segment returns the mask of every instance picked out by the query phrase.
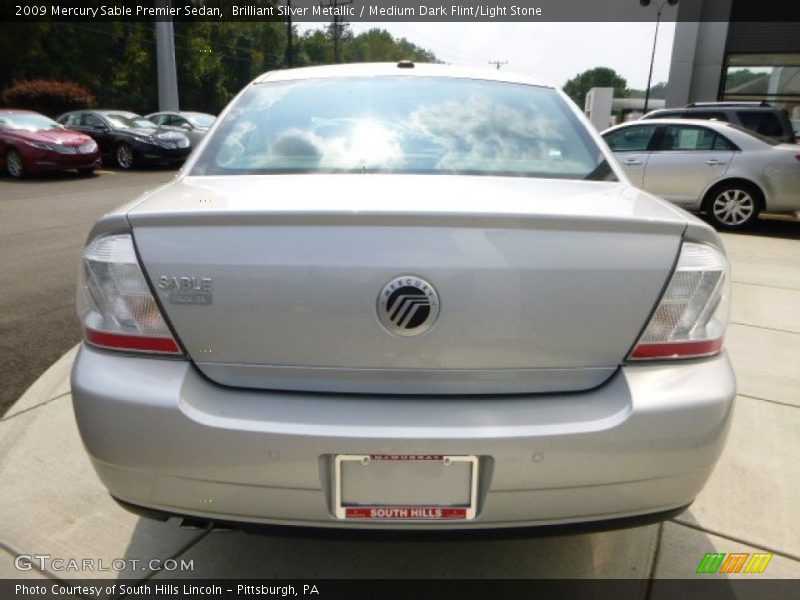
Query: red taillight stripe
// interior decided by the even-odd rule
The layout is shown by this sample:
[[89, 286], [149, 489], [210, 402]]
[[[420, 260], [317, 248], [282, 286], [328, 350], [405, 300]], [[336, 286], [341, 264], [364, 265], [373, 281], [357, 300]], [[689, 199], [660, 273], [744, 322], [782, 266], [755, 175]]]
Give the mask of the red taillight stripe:
[[713, 340], [695, 341], [671, 343], [639, 344], [632, 353], [631, 358], [638, 359], [661, 358], [685, 358], [695, 356], [707, 356], [719, 352], [723, 344], [723, 338]]
[[135, 351], [154, 352], [176, 354], [181, 354], [181, 351], [174, 339], [170, 338], [150, 337], [117, 334], [98, 331], [89, 328], [85, 328], [85, 337], [88, 342], [95, 345], [104, 347]]

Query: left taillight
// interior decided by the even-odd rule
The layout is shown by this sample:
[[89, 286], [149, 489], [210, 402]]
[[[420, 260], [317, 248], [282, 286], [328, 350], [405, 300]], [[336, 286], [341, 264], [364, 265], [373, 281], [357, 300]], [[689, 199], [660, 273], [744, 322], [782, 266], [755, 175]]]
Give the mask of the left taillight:
[[84, 250], [78, 290], [78, 314], [83, 327], [85, 341], [92, 345], [115, 350], [182, 356], [182, 351], [165, 320], [142, 272], [130, 234], [116, 234], [94, 238]]

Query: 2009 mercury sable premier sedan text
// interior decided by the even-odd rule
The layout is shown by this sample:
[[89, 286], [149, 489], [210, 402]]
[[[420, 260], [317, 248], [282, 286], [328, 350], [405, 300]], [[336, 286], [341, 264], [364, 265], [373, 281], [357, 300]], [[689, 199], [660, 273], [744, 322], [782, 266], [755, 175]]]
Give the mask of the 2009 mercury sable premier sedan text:
[[561, 92], [530, 79], [501, 73], [402, 63], [314, 68], [269, 73], [253, 81], [224, 112], [175, 180], [98, 221], [84, 251], [78, 308], [86, 336], [71, 377], [77, 421], [92, 462], [111, 495], [132, 507], [209, 520], [357, 528], [498, 528], [602, 520], [666, 512], [689, 504], [700, 491], [724, 447], [736, 384], [722, 344], [727, 320], [729, 265], [716, 232], [691, 214], [632, 187], [599, 136]]

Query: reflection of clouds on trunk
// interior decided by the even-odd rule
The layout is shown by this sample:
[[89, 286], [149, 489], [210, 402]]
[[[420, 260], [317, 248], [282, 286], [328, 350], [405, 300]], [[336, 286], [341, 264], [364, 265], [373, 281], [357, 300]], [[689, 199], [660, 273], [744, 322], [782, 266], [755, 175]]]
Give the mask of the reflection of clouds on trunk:
[[[548, 118], [537, 115], [535, 106], [526, 111], [515, 107], [494, 102], [482, 95], [473, 94], [464, 102], [450, 101], [431, 106], [424, 106], [411, 113], [409, 121], [418, 134], [430, 139], [441, 148], [441, 157], [435, 167], [446, 170], [535, 171], [539, 165], [544, 170], [554, 170], [562, 172], [586, 171], [585, 161], [592, 160], [587, 156], [581, 161], [568, 160], [564, 155], [564, 139], [559, 126], [568, 128], [567, 122], [555, 122], [550, 114]], [[553, 169], [555, 160], [561, 163], [558, 169]]]

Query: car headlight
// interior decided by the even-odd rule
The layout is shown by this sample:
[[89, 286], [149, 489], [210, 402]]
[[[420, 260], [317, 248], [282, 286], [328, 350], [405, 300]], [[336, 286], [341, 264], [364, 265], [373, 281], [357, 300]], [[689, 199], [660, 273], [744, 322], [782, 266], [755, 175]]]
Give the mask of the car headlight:
[[162, 135], [156, 136], [156, 143], [161, 146], [168, 149], [185, 148], [190, 145], [189, 139], [185, 136], [181, 134], [168, 133]]
[[95, 152], [99, 148], [94, 140], [91, 140], [84, 143], [79, 146], [79, 151], [86, 154]]

